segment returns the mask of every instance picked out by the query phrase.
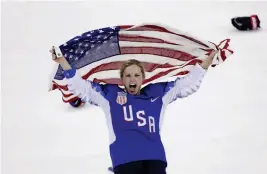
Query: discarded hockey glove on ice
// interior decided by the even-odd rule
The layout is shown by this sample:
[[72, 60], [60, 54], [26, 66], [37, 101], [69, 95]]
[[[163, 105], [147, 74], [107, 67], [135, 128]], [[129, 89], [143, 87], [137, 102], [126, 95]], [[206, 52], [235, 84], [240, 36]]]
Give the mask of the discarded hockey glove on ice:
[[237, 29], [242, 31], [251, 30], [258, 30], [256, 29], [260, 28], [260, 21], [257, 15], [253, 15], [249, 16], [245, 17], [246, 16], [240, 17], [236, 17], [231, 19], [232, 25]]

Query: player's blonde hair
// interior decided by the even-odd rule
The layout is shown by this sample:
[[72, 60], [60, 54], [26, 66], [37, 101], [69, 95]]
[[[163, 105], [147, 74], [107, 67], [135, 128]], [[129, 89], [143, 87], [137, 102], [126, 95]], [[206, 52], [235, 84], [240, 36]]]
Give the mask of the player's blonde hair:
[[126, 68], [132, 65], [137, 65], [140, 69], [144, 79], [145, 77], [145, 71], [144, 67], [140, 61], [133, 59], [129, 59], [131, 60], [126, 61], [121, 65], [120, 72], [120, 77], [122, 80], [123, 74]]

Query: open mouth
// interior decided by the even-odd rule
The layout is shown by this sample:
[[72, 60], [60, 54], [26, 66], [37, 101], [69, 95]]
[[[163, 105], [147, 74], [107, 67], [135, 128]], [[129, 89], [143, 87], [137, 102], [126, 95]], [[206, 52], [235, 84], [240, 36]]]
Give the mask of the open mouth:
[[131, 84], [129, 85], [130, 89], [136, 89], [137, 85], [135, 84]]
[[134, 93], [136, 90], [137, 85], [135, 84], [130, 84], [129, 87], [129, 91], [132, 93]]

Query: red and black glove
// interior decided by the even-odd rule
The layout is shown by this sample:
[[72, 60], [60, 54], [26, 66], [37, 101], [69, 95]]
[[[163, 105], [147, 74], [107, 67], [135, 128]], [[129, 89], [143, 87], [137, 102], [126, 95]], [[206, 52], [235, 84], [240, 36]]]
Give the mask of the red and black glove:
[[255, 30], [259, 28], [260, 28], [260, 21], [257, 15], [253, 15], [249, 16], [237, 17], [231, 19], [232, 25], [237, 29], [242, 31], [251, 30]]

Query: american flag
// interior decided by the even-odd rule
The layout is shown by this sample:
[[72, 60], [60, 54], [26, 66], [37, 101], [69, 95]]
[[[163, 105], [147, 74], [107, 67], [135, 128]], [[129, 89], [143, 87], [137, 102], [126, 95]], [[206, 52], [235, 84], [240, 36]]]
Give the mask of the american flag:
[[[209, 41], [202, 40], [197, 38], [177, 29], [161, 24], [141, 24], [139, 25], [123, 25], [111, 27], [107, 27], [90, 31], [84, 33], [71, 39], [65, 43], [59, 46], [60, 50], [71, 66], [77, 69], [82, 78], [99, 83], [108, 84], [115, 84], [122, 85], [120, 80], [119, 71], [122, 62], [126, 60], [133, 59], [141, 61], [145, 67], [146, 77], [143, 86], [152, 83], [160, 81], [165, 81], [169, 78], [186, 75], [192, 66], [199, 62], [201, 62], [214, 50], [219, 50], [213, 61], [213, 67], [225, 61], [227, 57], [234, 53], [229, 48], [230, 39], [226, 39], [222, 41], [217, 45]], [[64, 102], [70, 102], [79, 98], [68, 91], [66, 80], [63, 74], [63, 69], [58, 64], [53, 70], [50, 82], [50, 91], [58, 89], [62, 92]]]

